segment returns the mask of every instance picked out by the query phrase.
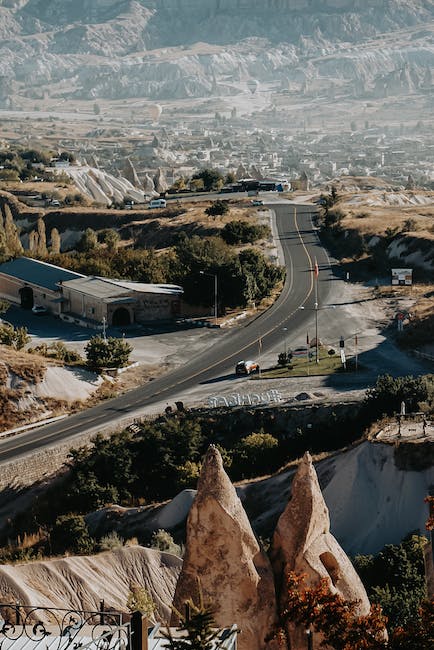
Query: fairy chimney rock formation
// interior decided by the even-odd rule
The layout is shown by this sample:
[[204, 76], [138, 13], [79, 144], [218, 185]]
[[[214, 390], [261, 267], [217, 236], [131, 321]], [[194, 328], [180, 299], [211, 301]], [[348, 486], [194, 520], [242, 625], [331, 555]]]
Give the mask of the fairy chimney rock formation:
[[129, 158], [126, 158], [123, 171], [123, 175], [134, 187], [139, 188], [140, 186], [140, 182], [133, 164]]
[[[289, 571], [306, 575], [306, 585], [311, 586], [316, 585], [323, 577], [328, 580], [331, 591], [340, 595], [347, 600], [359, 602], [357, 615], [367, 615], [370, 610], [370, 604], [364, 587], [348, 557], [330, 532], [329, 512], [321, 492], [316, 472], [309, 453], [307, 451], [293, 479], [290, 501], [279, 519], [274, 535], [270, 552], [281, 610], [285, 608], [285, 577]], [[300, 650], [306, 647], [306, 631], [289, 626], [288, 631], [292, 650]]]
[[155, 190], [159, 193], [163, 193], [167, 191], [169, 186], [168, 185], [164, 171], [160, 168], [158, 168], [156, 173], [153, 179]]
[[[185, 602], [191, 597], [195, 603], [199, 602], [199, 589], [202, 593], [204, 602], [212, 606], [216, 624], [224, 628], [236, 623], [241, 632], [238, 638], [238, 650], [274, 650], [278, 648], [274, 641], [266, 642], [265, 637], [271, 632], [276, 620], [276, 603], [272, 570], [268, 559], [258, 544], [245, 512], [233, 486], [224, 470], [221, 455], [216, 447], [211, 446], [205, 457], [198, 485], [197, 494], [190, 511], [187, 523], [186, 551], [174, 598], [174, 607], [179, 611], [183, 611]], [[171, 624], [177, 624], [177, 617], [173, 615]]]
[[155, 193], [155, 189], [154, 182], [150, 175], [146, 173], [143, 184], [144, 192], [147, 194], [153, 194]]

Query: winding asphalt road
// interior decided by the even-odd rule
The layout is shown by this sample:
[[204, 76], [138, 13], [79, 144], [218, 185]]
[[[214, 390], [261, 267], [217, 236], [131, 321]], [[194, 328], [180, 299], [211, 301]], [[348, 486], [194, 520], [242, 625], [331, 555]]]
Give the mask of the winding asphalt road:
[[[313, 315], [308, 311], [315, 306], [313, 269], [316, 258], [320, 271], [320, 292], [322, 302], [326, 302], [333, 278], [327, 254], [320, 244], [312, 222], [313, 207], [280, 202], [270, 205], [276, 215], [276, 226], [287, 270], [287, 275], [283, 290], [277, 301], [269, 310], [236, 331], [217, 331], [215, 343], [206, 351], [199, 354], [188, 363], [157, 379], [116, 398], [52, 424], [0, 441], [0, 464], [45, 446], [49, 446], [97, 427], [102, 427], [137, 410], [165, 400], [173, 400], [193, 387], [234, 371], [235, 363], [241, 359], [258, 359], [260, 339], [263, 352], [274, 347], [283, 339], [282, 329], [286, 327], [288, 332], [305, 324]], [[300, 310], [300, 306], [306, 307], [306, 311]]]

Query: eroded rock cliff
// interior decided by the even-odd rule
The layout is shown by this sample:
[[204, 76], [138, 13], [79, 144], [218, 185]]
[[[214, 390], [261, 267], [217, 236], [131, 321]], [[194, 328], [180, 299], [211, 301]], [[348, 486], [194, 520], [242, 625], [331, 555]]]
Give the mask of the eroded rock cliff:
[[[359, 602], [358, 615], [369, 614], [370, 604], [364, 587], [349, 559], [330, 532], [330, 522], [328, 509], [323, 498], [316, 473], [308, 451], [300, 464], [292, 483], [291, 497], [286, 508], [280, 517], [275, 531], [270, 552], [270, 556], [276, 580], [276, 586], [281, 610], [285, 609], [285, 577], [288, 571], [306, 575], [306, 585], [313, 586], [323, 578], [327, 578], [331, 590], [347, 600]], [[292, 650], [303, 650], [306, 646], [305, 629], [301, 630], [289, 625], [287, 630], [291, 643]]]
[[205, 457], [199, 481], [197, 495], [188, 516], [186, 550], [183, 566], [175, 592], [174, 606], [180, 612], [189, 598], [198, 603], [200, 589], [205, 602], [213, 606], [216, 623], [226, 628], [235, 622], [241, 631], [238, 641], [239, 650], [261, 650], [275, 647], [274, 642], [266, 643], [265, 638], [276, 622], [276, 605], [272, 570], [268, 559], [256, 539], [244, 510], [234, 488], [224, 470], [221, 456], [217, 448], [211, 446]]

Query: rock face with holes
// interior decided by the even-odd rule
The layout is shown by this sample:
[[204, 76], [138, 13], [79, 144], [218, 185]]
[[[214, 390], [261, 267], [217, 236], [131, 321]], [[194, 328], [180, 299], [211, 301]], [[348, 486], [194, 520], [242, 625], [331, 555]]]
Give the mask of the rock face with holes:
[[[241, 631], [238, 640], [238, 650], [277, 650], [276, 642], [266, 642], [265, 638], [271, 631], [276, 621], [276, 604], [272, 570], [268, 558], [259, 546], [244, 510], [234, 488], [224, 470], [221, 456], [217, 448], [211, 446], [206, 455], [199, 480], [196, 498], [191, 508], [187, 523], [186, 551], [182, 571], [175, 591], [174, 606], [178, 611], [183, 611], [185, 602], [190, 598], [197, 604], [201, 590], [204, 602], [213, 606], [215, 620], [218, 626], [229, 627], [235, 622]], [[179, 622], [174, 615], [172, 624]]]
[[[289, 570], [306, 576], [306, 585], [311, 586], [317, 584], [320, 579], [325, 578], [329, 581], [330, 589], [347, 600], [359, 602], [358, 615], [369, 614], [370, 604], [364, 587], [349, 559], [330, 532], [329, 512], [322, 495], [317, 476], [308, 451], [304, 457], [293, 480], [290, 501], [279, 519], [274, 535], [270, 552], [270, 556], [274, 571], [279, 602], [281, 609], [285, 609], [285, 576]], [[306, 637], [305, 630], [289, 625], [287, 630], [291, 645], [291, 650], [301, 650], [306, 648]], [[314, 647], [318, 647], [319, 643], [314, 643]]]

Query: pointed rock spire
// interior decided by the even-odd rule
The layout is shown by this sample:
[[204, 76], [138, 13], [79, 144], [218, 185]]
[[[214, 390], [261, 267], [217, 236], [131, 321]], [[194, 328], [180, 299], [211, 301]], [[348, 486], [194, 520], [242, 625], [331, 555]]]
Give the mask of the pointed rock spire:
[[[310, 455], [307, 451], [299, 466], [292, 483], [290, 501], [279, 519], [272, 542], [270, 556], [275, 575], [277, 591], [281, 609], [285, 609], [285, 576], [289, 570], [306, 576], [306, 584], [310, 586], [317, 584], [322, 577], [328, 580], [331, 591], [340, 595], [347, 600], [359, 602], [358, 615], [369, 614], [370, 604], [364, 587], [348, 557], [330, 532], [329, 512], [321, 492], [317, 476]], [[291, 650], [300, 650], [306, 647], [305, 629], [300, 630], [290, 625], [287, 630], [291, 643]]]
[[123, 176], [135, 187], [140, 187], [140, 182], [133, 164], [130, 158], [126, 158], [123, 171]]
[[238, 640], [239, 650], [256, 650], [273, 649], [277, 647], [275, 641], [266, 643], [265, 638], [271, 631], [276, 621], [276, 605], [272, 571], [267, 557], [258, 544], [245, 512], [233, 486], [224, 470], [221, 455], [216, 447], [211, 446], [204, 459], [196, 497], [189, 514], [187, 528], [186, 552], [174, 599], [174, 607], [181, 612], [186, 601], [191, 598], [197, 603], [201, 591], [205, 602], [213, 607], [215, 620], [218, 626], [227, 627], [236, 623], [241, 631]]

